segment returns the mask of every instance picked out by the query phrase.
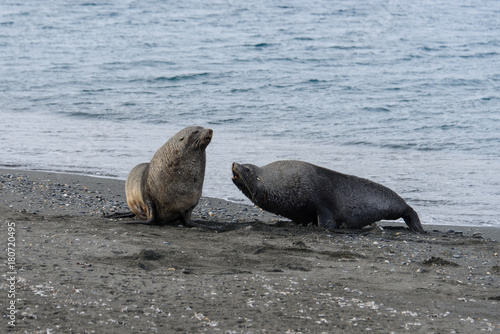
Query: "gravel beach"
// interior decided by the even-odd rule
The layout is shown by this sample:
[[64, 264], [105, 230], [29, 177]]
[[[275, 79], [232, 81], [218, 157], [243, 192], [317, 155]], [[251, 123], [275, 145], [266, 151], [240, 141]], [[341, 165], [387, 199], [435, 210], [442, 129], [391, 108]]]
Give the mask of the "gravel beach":
[[[425, 235], [410, 233], [403, 221], [381, 222], [372, 229], [327, 231], [314, 227], [299, 226], [253, 206], [204, 197], [193, 213], [193, 220], [218, 230], [172, 226], [152, 226], [118, 223], [117, 219], [106, 219], [105, 215], [128, 210], [125, 200], [124, 181], [79, 175], [0, 169], [0, 228], [2, 238], [0, 295], [2, 320], [1, 327], [13, 333], [341, 333], [455, 333], [500, 332], [500, 284], [499, 229], [422, 225], [429, 232]], [[8, 310], [14, 304], [15, 311]]]

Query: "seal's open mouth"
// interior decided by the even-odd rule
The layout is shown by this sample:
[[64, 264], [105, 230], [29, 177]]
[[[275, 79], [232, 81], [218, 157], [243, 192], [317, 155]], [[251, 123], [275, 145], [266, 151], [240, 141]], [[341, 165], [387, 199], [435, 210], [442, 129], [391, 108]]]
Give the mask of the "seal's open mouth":
[[232, 173], [233, 175], [232, 180], [235, 180], [240, 178], [240, 176], [236, 170], [236, 163], [233, 163], [232, 169]]

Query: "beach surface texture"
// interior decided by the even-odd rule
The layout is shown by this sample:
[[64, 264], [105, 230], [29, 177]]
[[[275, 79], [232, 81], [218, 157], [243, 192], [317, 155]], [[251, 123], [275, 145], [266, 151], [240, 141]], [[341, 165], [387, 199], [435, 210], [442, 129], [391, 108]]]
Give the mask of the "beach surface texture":
[[[430, 226], [422, 222], [428, 233], [424, 235], [409, 232], [403, 221], [380, 222], [372, 229], [327, 231], [314, 226], [300, 226], [252, 206], [203, 197], [193, 213], [193, 220], [218, 229], [121, 224], [115, 219], [105, 219], [104, 215], [127, 210], [124, 192], [124, 181], [75, 175], [2, 169], [0, 173], [0, 230], [2, 234], [1, 275], [2, 327], [13, 333], [340, 333], [475, 333], [483, 331], [500, 331], [500, 266], [498, 229]], [[15, 286], [8, 280], [15, 277]]]

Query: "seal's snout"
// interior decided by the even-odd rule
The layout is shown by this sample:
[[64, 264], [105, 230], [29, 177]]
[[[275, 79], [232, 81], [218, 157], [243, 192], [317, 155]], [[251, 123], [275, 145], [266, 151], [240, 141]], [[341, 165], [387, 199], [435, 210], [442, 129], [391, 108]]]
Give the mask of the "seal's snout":
[[213, 130], [211, 129], [205, 129], [205, 130], [200, 136], [198, 140], [202, 147], [205, 147], [209, 145], [212, 139], [213, 134]]
[[208, 131], [206, 131], [207, 133], [205, 137], [206, 138], [211, 140], [211, 139], [213, 135], [213, 130], [211, 129], [205, 129]]
[[236, 179], [240, 178], [240, 176], [237, 170], [238, 168], [238, 164], [235, 162], [233, 162], [232, 167], [232, 173], [233, 175], [232, 180], [236, 180]]

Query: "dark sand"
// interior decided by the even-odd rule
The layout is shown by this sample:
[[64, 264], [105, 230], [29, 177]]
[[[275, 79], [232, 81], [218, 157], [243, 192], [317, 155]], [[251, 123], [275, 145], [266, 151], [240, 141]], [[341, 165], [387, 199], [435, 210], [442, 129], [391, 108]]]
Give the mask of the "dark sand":
[[[221, 232], [195, 228], [119, 224], [102, 216], [117, 211], [126, 211], [123, 181], [82, 176], [0, 169], [0, 229], [2, 236], [0, 300], [3, 327], [14, 333], [258, 333], [406, 333], [476, 333], [482, 331], [500, 332], [500, 266], [498, 229], [457, 228], [422, 225], [430, 232], [425, 235], [410, 233], [403, 222], [382, 222], [373, 230], [328, 232], [315, 227], [299, 226], [250, 206], [204, 197], [193, 214], [194, 221], [221, 228]], [[8, 237], [8, 224], [15, 223], [15, 259], [16, 281], [15, 298], [8, 298], [9, 290], [6, 241]], [[16, 300], [15, 327], [8, 326], [8, 302]]]

